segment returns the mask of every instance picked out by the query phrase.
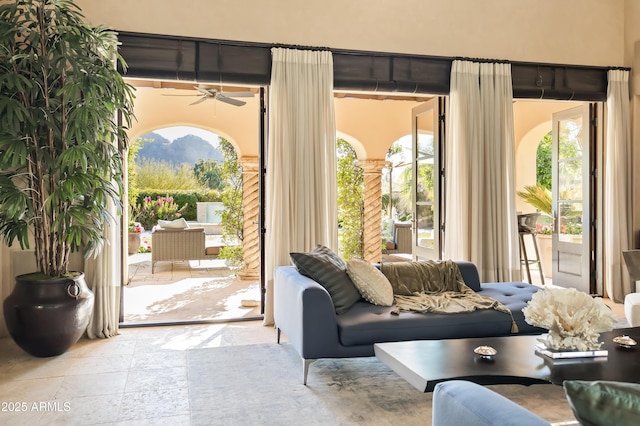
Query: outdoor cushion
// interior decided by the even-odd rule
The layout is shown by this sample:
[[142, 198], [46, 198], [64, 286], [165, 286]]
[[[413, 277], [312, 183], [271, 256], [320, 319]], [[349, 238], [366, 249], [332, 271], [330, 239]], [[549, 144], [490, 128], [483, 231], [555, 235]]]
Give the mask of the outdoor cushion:
[[220, 252], [221, 247], [219, 246], [211, 246], [205, 248], [205, 254], [208, 255], [218, 255]]
[[164, 229], [185, 229], [189, 227], [188, 224], [184, 218], [177, 218], [179, 219], [171, 220], [172, 221], [164, 220], [159, 220], [157, 225]]
[[334, 304], [336, 314], [341, 314], [345, 312], [355, 303], [361, 299], [361, 295], [346, 272], [346, 265], [342, 259], [330, 249], [321, 245], [319, 245], [310, 252], [291, 252], [290, 257], [298, 272], [312, 279], [324, 287], [329, 293]]

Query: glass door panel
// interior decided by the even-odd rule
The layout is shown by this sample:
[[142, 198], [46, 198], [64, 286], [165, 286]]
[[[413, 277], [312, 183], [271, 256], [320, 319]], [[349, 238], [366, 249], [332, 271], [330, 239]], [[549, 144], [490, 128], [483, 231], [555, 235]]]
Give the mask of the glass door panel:
[[444, 101], [441, 97], [425, 103], [413, 109], [413, 128], [412, 179], [413, 219], [413, 243], [412, 252], [413, 258], [418, 260], [435, 259], [440, 259], [442, 255], [441, 194], [441, 163], [440, 148], [442, 123], [440, 119]]
[[417, 239], [416, 244], [422, 248], [433, 250], [435, 246], [434, 237], [434, 210], [433, 205], [419, 205], [416, 207], [417, 215]]
[[553, 180], [552, 184], [554, 224], [553, 235], [553, 284], [565, 287], [571, 287], [589, 293], [591, 285], [591, 250], [589, 226], [591, 222], [590, 214], [591, 192], [590, 183], [591, 169], [590, 146], [591, 142], [590, 105], [581, 106], [553, 114]]

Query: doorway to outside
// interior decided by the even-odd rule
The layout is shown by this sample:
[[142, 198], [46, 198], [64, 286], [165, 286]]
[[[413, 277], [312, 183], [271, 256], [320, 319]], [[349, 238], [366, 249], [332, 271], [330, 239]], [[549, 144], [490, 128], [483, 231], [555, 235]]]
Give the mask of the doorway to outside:
[[[602, 266], [601, 232], [597, 227], [597, 217], [601, 217], [601, 183], [597, 178], [596, 170], [601, 169], [602, 155], [602, 104], [582, 102], [542, 101], [528, 101], [518, 100], [514, 105], [515, 116], [547, 117], [538, 124], [532, 127], [516, 140], [516, 187], [519, 193], [517, 209], [523, 213], [539, 212], [536, 238], [542, 263], [542, 271], [531, 271], [531, 277], [534, 283], [539, 283], [540, 273], [544, 276], [545, 284], [573, 288], [592, 294], [603, 295], [602, 280]], [[530, 239], [525, 239], [527, 252], [535, 258], [535, 252]]]
[[[170, 82], [131, 80], [136, 90], [135, 112], [138, 121], [131, 130], [132, 147], [130, 151], [128, 185], [129, 194], [128, 245], [121, 308], [121, 324], [125, 326], [223, 322], [261, 319], [262, 315], [258, 226], [252, 226], [259, 212], [257, 164], [260, 150], [259, 116], [260, 92], [258, 88], [221, 88], [214, 85], [199, 85]], [[249, 209], [242, 203], [248, 190], [255, 205]], [[250, 226], [244, 226], [244, 216], [249, 214]], [[189, 229], [176, 229], [186, 224]]]
[[[516, 155], [516, 190], [521, 191], [526, 187], [538, 185], [536, 158], [540, 143], [548, 143], [548, 160], [542, 167], [546, 173], [549, 210], [543, 210], [519, 196], [516, 208], [519, 214], [540, 212], [537, 240], [542, 263], [531, 266], [532, 283], [540, 285], [542, 273], [546, 283], [551, 284], [555, 274], [556, 285], [576, 288], [589, 293], [602, 294], [599, 261], [601, 254], [598, 231], [594, 226], [599, 215], [598, 186], [594, 171], [600, 158], [601, 138], [591, 124], [600, 119], [594, 113], [601, 105], [582, 102], [515, 100], [514, 105], [514, 116]], [[438, 119], [443, 110], [432, 100], [416, 106], [413, 111], [414, 141], [413, 150], [419, 154], [412, 157], [415, 172], [403, 173], [406, 177], [413, 176], [413, 213], [409, 220], [413, 231], [411, 257], [439, 259], [442, 255], [441, 242], [445, 237], [443, 229], [444, 207], [441, 194], [447, 189], [441, 178], [441, 162], [444, 154], [438, 141], [444, 127]], [[399, 201], [401, 192], [398, 187], [406, 187], [406, 182], [396, 182], [400, 175], [398, 167], [411, 167], [405, 157], [398, 162], [392, 160], [393, 180], [387, 179], [382, 191], [395, 203]], [[525, 246], [530, 259], [535, 257], [531, 240], [525, 238]], [[528, 278], [523, 272], [523, 281]], [[537, 270], [541, 265], [545, 271]], [[396, 157], [397, 152], [390, 150]]]

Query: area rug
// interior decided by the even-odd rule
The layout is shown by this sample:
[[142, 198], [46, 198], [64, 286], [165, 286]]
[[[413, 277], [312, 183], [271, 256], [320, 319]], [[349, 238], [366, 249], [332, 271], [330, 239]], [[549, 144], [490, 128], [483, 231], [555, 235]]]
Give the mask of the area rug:
[[[404, 425], [431, 425], [432, 394], [420, 392], [375, 358], [364, 358], [319, 360], [311, 365], [307, 386], [302, 385], [302, 361], [292, 347], [286, 344], [265, 344], [188, 350], [189, 400], [193, 424], [200, 425]], [[528, 386], [512, 385], [497, 385], [489, 387], [549, 421], [564, 421], [574, 419], [561, 386], [549, 385]]]

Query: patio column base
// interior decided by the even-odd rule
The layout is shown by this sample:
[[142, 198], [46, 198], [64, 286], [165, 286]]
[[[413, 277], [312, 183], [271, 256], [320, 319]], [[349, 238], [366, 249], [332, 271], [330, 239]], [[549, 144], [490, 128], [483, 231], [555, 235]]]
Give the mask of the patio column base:
[[255, 281], [259, 279], [259, 272], [254, 270], [241, 270], [236, 274], [239, 279], [243, 281]]

